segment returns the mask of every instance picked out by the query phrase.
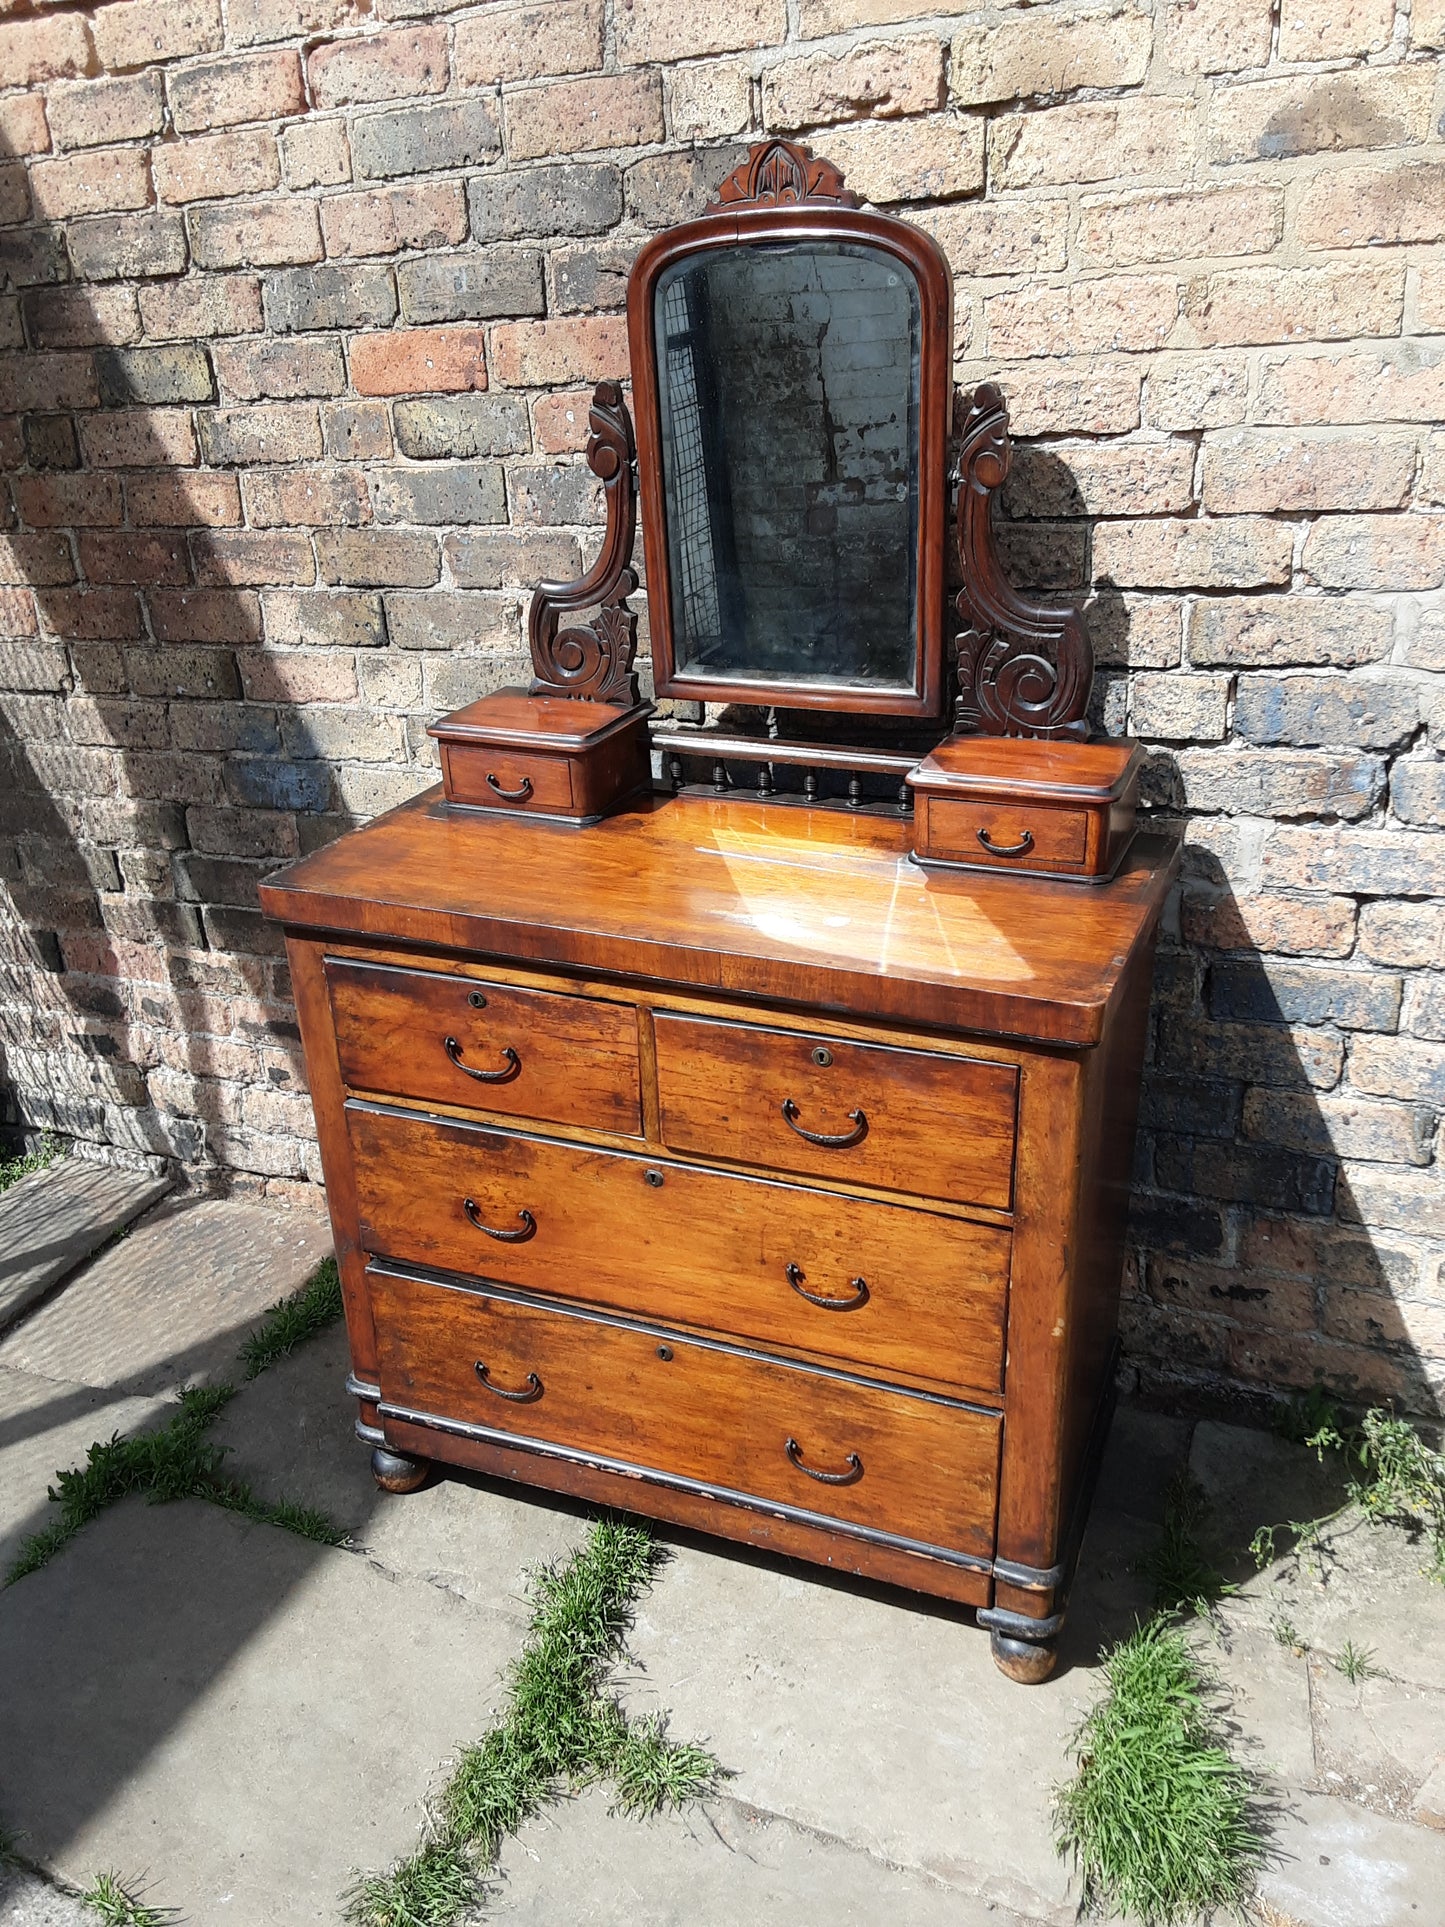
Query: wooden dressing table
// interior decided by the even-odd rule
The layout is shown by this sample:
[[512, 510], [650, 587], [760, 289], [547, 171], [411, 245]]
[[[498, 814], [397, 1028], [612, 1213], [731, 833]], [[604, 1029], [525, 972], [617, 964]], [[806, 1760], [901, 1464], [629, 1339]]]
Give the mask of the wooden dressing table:
[[[1132, 1145], [1155, 934], [1176, 861], [1171, 842], [1133, 832], [1133, 753], [1080, 742], [1089, 658], [1077, 614], [1024, 605], [1003, 582], [978, 505], [960, 499], [964, 630], [950, 659], [941, 623], [948, 274], [926, 236], [851, 205], [838, 175], [804, 150], [777, 141], [759, 146], [708, 219], [659, 237], [641, 255], [629, 299], [658, 694], [739, 707], [702, 725], [656, 724], [632, 677], [633, 442], [620, 393], [599, 389], [589, 456], [608, 493], [604, 552], [580, 585], [542, 585], [532, 611], [534, 682], [439, 723], [446, 783], [268, 881], [263, 908], [284, 924], [346, 1300], [358, 1426], [382, 1486], [411, 1490], [436, 1460], [650, 1515], [976, 1607], [1002, 1669], [1027, 1682], [1048, 1676], [1108, 1410]], [[898, 621], [837, 611], [787, 657], [788, 570], [768, 561], [788, 539], [787, 477], [762, 490], [726, 420], [702, 439], [690, 553], [677, 537], [680, 406], [659, 306], [668, 268], [720, 250], [730, 282], [687, 306], [685, 338], [746, 339], [752, 248], [771, 287], [792, 275], [830, 397], [827, 462], [797, 493], [800, 590], [818, 608], [829, 539], [878, 549], [905, 533]], [[852, 426], [828, 335], [876, 273], [869, 250], [918, 274], [918, 300], [896, 279], [878, 312], [912, 311], [911, 400], [897, 424], [904, 465]], [[988, 499], [1008, 467], [1001, 401], [985, 390], [965, 419], [960, 490]], [[944, 798], [965, 854], [919, 848], [910, 779]], [[954, 675], [961, 729], [940, 743]], [[1030, 847], [1063, 875], [1029, 874]]]

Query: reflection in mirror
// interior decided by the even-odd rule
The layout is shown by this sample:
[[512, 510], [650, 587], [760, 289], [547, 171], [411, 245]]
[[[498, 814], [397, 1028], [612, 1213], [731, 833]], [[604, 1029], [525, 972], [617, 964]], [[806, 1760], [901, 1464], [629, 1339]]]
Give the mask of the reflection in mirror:
[[721, 247], [680, 261], [659, 277], [654, 312], [659, 379], [674, 660], [678, 679], [772, 682], [910, 690], [915, 684], [918, 651], [917, 552], [919, 472], [920, 302], [915, 278], [894, 255], [864, 243], [808, 242]]

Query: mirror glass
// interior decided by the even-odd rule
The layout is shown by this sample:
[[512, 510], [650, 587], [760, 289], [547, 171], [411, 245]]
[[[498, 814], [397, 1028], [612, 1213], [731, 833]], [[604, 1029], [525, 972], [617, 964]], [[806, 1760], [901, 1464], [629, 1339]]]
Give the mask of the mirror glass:
[[684, 259], [661, 274], [654, 306], [675, 676], [705, 682], [794, 684], [906, 691], [914, 686], [917, 649], [918, 438], [921, 324], [917, 281], [897, 258], [865, 243], [803, 242], [726, 246]]

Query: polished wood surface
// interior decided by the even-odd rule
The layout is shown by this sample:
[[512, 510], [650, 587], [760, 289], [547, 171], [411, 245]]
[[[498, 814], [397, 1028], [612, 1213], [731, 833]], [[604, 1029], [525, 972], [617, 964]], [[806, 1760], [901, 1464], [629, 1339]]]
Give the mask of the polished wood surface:
[[924, 871], [910, 861], [910, 823], [809, 808], [773, 809], [740, 799], [645, 796], [583, 835], [535, 821], [447, 813], [432, 791], [262, 883], [264, 910], [290, 928], [342, 932], [662, 982], [873, 1018], [1069, 1045], [1096, 1044], [1128, 955], [1157, 917], [1178, 859], [1172, 839], [1136, 838], [1115, 880], [1086, 894], [1065, 882]]
[[636, 1009], [632, 1005], [501, 985], [479, 974], [466, 977], [332, 958], [325, 965], [341, 1072], [350, 1089], [479, 1108], [508, 1115], [628, 1134], [641, 1131], [640, 1064]]
[[1000, 1428], [996, 1413], [801, 1366], [726, 1345], [498, 1293], [415, 1280], [375, 1264], [368, 1275], [379, 1314], [381, 1399], [406, 1411], [450, 1415], [498, 1432], [543, 1440], [616, 1465], [642, 1466], [915, 1542], [985, 1558], [991, 1553]]
[[1011, 1205], [1017, 1074], [1001, 1066], [940, 1053], [903, 1052], [750, 1025], [719, 1023], [659, 1013], [654, 1017], [662, 1136], [669, 1147], [694, 1153], [1006, 1209]]
[[[482, 1276], [508, 1285], [870, 1369], [996, 1396], [1002, 1383], [1004, 1321], [1010, 1250], [1008, 1231], [929, 1213], [677, 1164], [353, 1103], [347, 1110], [363, 1239], [370, 1252], [405, 1263]], [[488, 1237], [476, 1220], [503, 1231], [523, 1230], [520, 1211], [528, 1212], [536, 1229], [516, 1243]]]
[[976, 864], [981, 863], [1000, 868], [1077, 868], [1085, 861], [1089, 819], [1083, 811], [1050, 809], [997, 801], [928, 797], [921, 803], [919, 853], [924, 856], [951, 853]]
[[1140, 744], [1122, 740], [1093, 743], [1039, 742], [980, 736], [951, 738], [925, 757], [907, 778], [915, 803], [915, 855], [922, 864], [949, 867], [1011, 869], [1023, 875], [1068, 874], [1095, 885], [1111, 879], [1135, 834], [1138, 789], [1144, 758]]

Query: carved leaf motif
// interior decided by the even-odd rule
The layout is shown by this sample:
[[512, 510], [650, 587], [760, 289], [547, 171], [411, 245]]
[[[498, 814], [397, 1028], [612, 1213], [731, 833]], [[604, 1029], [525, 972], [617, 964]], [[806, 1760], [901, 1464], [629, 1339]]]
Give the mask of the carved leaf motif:
[[754, 143], [746, 160], [723, 183], [716, 202], [709, 207], [709, 213], [751, 205], [762, 206], [794, 205], [806, 202], [825, 202], [836, 206], [859, 207], [860, 197], [845, 187], [842, 172], [831, 162], [814, 156], [810, 147], [780, 139]]

